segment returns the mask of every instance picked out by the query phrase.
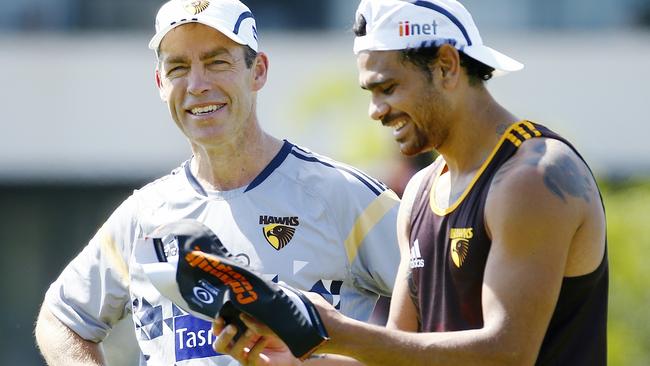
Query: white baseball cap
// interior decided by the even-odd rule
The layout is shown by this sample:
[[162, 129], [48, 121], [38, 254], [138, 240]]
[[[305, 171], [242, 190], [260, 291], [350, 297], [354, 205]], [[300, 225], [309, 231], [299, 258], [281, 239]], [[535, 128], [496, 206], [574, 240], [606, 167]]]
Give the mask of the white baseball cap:
[[178, 26], [190, 22], [200, 23], [212, 27], [239, 44], [248, 46], [257, 52], [258, 46], [256, 23], [255, 19], [249, 8], [238, 0], [170, 0], [161, 7], [157, 13], [155, 25], [156, 32], [149, 44], [149, 49], [157, 50], [163, 38], [169, 31]]
[[398, 50], [449, 43], [472, 58], [494, 68], [500, 74], [521, 70], [525, 65], [483, 44], [482, 39], [471, 15], [463, 5], [455, 0], [362, 0], [357, 10], [356, 15], [357, 23], [362, 16], [366, 23], [366, 34], [355, 38], [354, 45], [355, 54], [365, 51]]

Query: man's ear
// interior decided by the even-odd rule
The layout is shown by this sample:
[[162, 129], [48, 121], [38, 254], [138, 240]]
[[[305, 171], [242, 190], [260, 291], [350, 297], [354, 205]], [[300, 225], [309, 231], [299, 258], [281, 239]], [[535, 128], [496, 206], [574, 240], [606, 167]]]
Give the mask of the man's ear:
[[451, 45], [447, 44], [442, 44], [438, 51], [438, 55], [435, 62], [436, 62], [440, 69], [442, 85], [445, 87], [454, 88], [457, 84], [459, 80], [461, 72], [460, 55], [457, 49]]
[[167, 95], [163, 87], [159, 69], [157, 68], [156, 67], [155, 74], [155, 79], [156, 85], [159, 91], [160, 98], [165, 102], [167, 101]]
[[253, 66], [252, 64], [253, 72], [253, 91], [260, 91], [265, 84], [267, 80], [269, 64], [268, 56], [264, 52], [259, 52], [256, 57]]

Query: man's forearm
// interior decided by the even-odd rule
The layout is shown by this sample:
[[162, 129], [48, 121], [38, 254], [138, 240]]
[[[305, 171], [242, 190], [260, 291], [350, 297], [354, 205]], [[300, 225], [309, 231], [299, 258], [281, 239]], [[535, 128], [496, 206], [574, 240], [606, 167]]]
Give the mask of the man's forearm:
[[318, 356], [314, 356], [303, 363], [303, 365], [308, 366], [363, 366], [363, 364], [358, 361], [348, 357], [344, 356], [328, 354], [326, 355]]
[[358, 360], [364, 365], [391, 365], [395, 366], [442, 365], [456, 364], [471, 365], [519, 365], [526, 364], [516, 355], [500, 348], [498, 344], [498, 337], [488, 335], [485, 329], [470, 330], [457, 332], [435, 333], [415, 333], [392, 330], [353, 320], [348, 318], [343, 325], [329, 334], [334, 338], [320, 350], [325, 353], [329, 352], [348, 356]]
[[37, 344], [46, 362], [50, 366], [102, 366], [106, 364], [102, 349], [100, 345], [83, 339], [58, 320], [44, 305], [39, 315], [35, 329], [35, 333]]

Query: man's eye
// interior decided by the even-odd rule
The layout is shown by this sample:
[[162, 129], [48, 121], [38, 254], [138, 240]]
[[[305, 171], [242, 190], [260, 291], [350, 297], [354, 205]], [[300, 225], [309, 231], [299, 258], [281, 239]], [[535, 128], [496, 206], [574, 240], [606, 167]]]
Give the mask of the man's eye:
[[186, 67], [184, 66], [176, 66], [172, 67], [168, 70], [167, 75], [176, 74], [186, 69]]
[[396, 87], [396, 84], [392, 84], [392, 85], [388, 87], [383, 89], [382, 92], [383, 94], [388, 95], [392, 94], [394, 91]]

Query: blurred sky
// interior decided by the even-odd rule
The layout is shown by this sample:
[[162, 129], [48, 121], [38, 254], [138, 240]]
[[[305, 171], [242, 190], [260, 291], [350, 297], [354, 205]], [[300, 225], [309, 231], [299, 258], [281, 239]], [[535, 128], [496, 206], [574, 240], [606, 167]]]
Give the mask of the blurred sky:
[[[152, 32], [153, 16], [162, 1], [146, 0], [29, 0], [16, 1], [0, 0], [0, 81], [4, 86], [0, 101], [3, 113], [0, 152], [0, 181], [11, 182], [142, 180], [164, 174], [189, 156], [188, 145], [176, 129], [158, 95], [153, 82], [154, 55], [145, 47]], [[504, 105], [522, 117], [544, 124], [571, 138], [600, 176], [650, 175], [650, 146], [644, 137], [650, 132], [646, 107], [650, 99], [645, 87], [650, 84], [650, 1], [646, 0], [473, 0], [464, 2], [480, 27], [485, 43], [526, 63], [524, 71], [489, 81], [489, 88]], [[258, 19], [262, 49], [271, 56], [270, 80], [260, 95], [259, 106], [261, 123], [277, 136], [361, 166], [380, 176], [385, 161], [398, 154], [388, 132], [376, 127], [366, 116], [368, 97], [357, 86], [350, 27], [356, 2], [348, 0], [312, 1], [295, 0], [273, 1], [247, 1]]]

